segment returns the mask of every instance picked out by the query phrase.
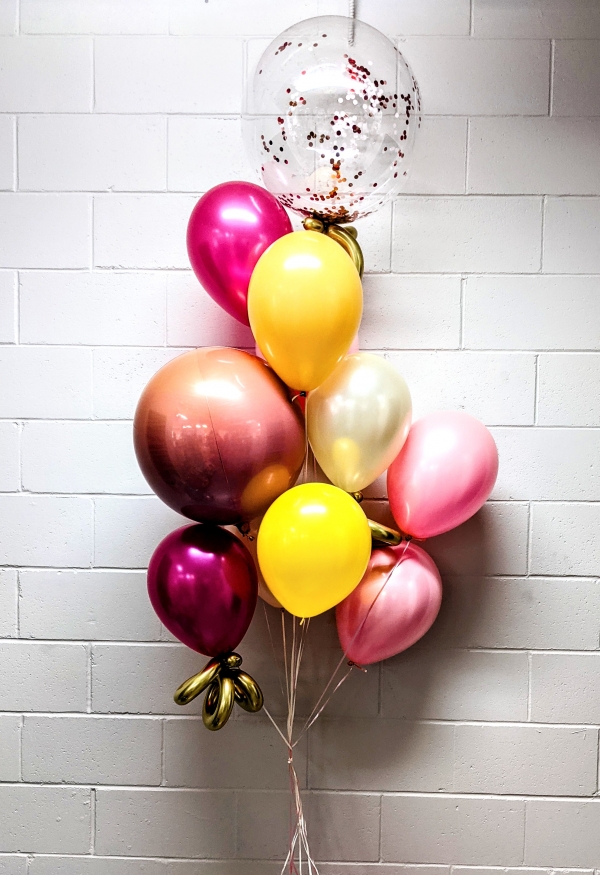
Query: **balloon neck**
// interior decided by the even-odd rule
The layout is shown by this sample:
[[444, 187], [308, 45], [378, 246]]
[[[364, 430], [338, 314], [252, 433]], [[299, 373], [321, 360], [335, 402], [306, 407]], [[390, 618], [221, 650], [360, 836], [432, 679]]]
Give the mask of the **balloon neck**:
[[364, 272], [364, 256], [361, 248], [357, 240], [357, 233], [355, 228], [351, 226], [344, 227], [336, 223], [327, 223], [316, 215], [305, 218], [302, 226], [307, 230], [322, 233], [334, 240], [344, 249], [352, 260], [361, 279]]
[[369, 519], [368, 522], [373, 542], [380, 544], [384, 544], [388, 546], [396, 546], [404, 541], [409, 543], [412, 539], [411, 536], [395, 530]]

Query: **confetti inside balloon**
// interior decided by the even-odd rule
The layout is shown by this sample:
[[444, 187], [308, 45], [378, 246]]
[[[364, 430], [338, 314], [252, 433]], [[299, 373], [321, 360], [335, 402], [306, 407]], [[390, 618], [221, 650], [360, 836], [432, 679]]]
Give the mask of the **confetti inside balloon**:
[[246, 146], [264, 184], [284, 206], [305, 215], [315, 215], [329, 222], [350, 222], [375, 211], [398, 191], [406, 179], [421, 112], [418, 86], [404, 58], [386, 36], [366, 23], [339, 16], [321, 16], [295, 24], [275, 39], [262, 55], [245, 97], [244, 124]]

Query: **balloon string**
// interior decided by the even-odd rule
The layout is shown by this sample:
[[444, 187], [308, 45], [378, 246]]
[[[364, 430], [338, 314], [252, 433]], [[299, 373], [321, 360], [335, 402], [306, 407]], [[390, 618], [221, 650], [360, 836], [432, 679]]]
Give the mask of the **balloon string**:
[[278, 679], [282, 695], [285, 698], [283, 683], [281, 672], [280, 665], [277, 659], [274, 640], [268, 615], [267, 607], [265, 601], [261, 599], [266, 623], [270, 640], [274, 663], [276, 667]]
[[354, 23], [356, 15], [356, 0], [349, 0], [349, 16], [350, 20], [349, 31], [349, 43], [352, 47], [354, 44], [354, 35], [355, 27]]

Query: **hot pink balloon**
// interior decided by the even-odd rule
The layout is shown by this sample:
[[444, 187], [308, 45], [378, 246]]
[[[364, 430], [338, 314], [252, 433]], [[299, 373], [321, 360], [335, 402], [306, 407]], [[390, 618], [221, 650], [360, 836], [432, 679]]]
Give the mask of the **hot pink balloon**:
[[198, 201], [191, 214], [187, 231], [187, 249], [191, 265], [197, 278], [211, 297], [232, 316], [244, 324], [249, 325], [247, 310], [248, 283], [255, 266], [263, 252], [278, 238], [293, 231], [290, 220], [283, 207], [267, 190], [248, 182], [229, 182], [215, 186]]
[[225, 529], [210, 525], [193, 525], [178, 529], [167, 536], [156, 548], [148, 568], [148, 590], [151, 603], [161, 621], [170, 632], [191, 649], [213, 657], [226, 654], [235, 649], [246, 633], [254, 612], [257, 600], [257, 575], [252, 557], [241, 541]]
[[438, 614], [442, 597], [442, 582], [436, 565], [426, 552], [414, 543], [373, 550], [364, 578], [355, 589], [336, 609], [337, 628], [341, 646], [348, 658], [361, 666], [390, 658], [411, 646], [428, 631]]
[[463, 523], [480, 509], [491, 493], [498, 473], [498, 455], [496, 445], [490, 432], [480, 421], [463, 412], [437, 412], [423, 417], [412, 425], [406, 443], [388, 470], [387, 485], [390, 507], [396, 523], [402, 531], [419, 539], [425, 539], [448, 531]]

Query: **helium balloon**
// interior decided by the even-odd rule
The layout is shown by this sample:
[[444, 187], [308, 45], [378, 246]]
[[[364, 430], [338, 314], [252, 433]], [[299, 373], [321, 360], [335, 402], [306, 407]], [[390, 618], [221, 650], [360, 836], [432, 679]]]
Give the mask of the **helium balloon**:
[[328, 478], [337, 486], [349, 492], [357, 492], [369, 485], [390, 465], [401, 449], [407, 437], [411, 423], [412, 407], [410, 392], [404, 379], [389, 362], [379, 356], [363, 352], [346, 356], [323, 383], [309, 394], [307, 401], [307, 428], [309, 440], [317, 461]]
[[315, 215], [329, 222], [349, 222], [373, 212], [392, 197], [405, 182], [421, 117], [419, 89], [404, 57], [384, 34], [362, 21], [336, 16], [323, 16], [301, 21], [280, 34], [263, 52], [247, 94], [243, 114], [244, 137], [248, 152], [265, 185], [285, 206], [305, 215]]
[[341, 647], [348, 658], [360, 665], [370, 664], [393, 656], [409, 648], [428, 631], [438, 614], [442, 597], [442, 582], [436, 565], [425, 551], [413, 543], [404, 543], [397, 546], [373, 550], [366, 573], [356, 588], [336, 609], [336, 620]]
[[227, 654], [234, 650], [245, 635], [251, 621], [257, 601], [257, 578], [252, 558], [244, 546], [234, 535], [219, 527], [204, 525], [194, 525], [181, 528], [168, 535], [155, 550], [148, 567], [148, 591], [153, 608], [166, 628], [188, 647], [204, 655], [217, 656]]
[[266, 363], [247, 353], [234, 349], [215, 347], [190, 351], [172, 360], [150, 380], [140, 399], [134, 421], [134, 444], [140, 468], [152, 489], [169, 507], [195, 521], [223, 524], [238, 524], [261, 515], [274, 499], [294, 483], [301, 469], [305, 451], [305, 435], [302, 412], [290, 401], [288, 390]]
[[388, 469], [387, 486], [391, 511], [398, 526], [404, 532], [420, 539], [436, 536], [460, 525], [476, 513], [489, 497], [496, 480], [498, 469], [498, 453], [493, 437], [482, 423], [463, 411], [431, 413], [413, 424], [403, 449]]
[[258, 559], [261, 572], [270, 591], [285, 609], [300, 617], [310, 617], [328, 610], [348, 595], [358, 583], [363, 575], [369, 559], [371, 547], [371, 537], [369, 525], [364, 513], [356, 501], [341, 490], [329, 484], [307, 483], [293, 488], [279, 497], [269, 508], [260, 526], [258, 537]]
[[280, 203], [265, 189], [247, 182], [228, 182], [216, 186], [200, 198], [193, 210], [187, 227], [187, 249], [191, 265], [197, 278], [208, 293], [222, 308], [239, 321], [249, 326], [247, 304], [248, 286], [252, 272], [260, 256], [274, 241], [292, 230], [289, 218]]
[[251, 278], [248, 300], [250, 324], [258, 345], [265, 358], [286, 384], [297, 390], [307, 391], [315, 388], [323, 382], [347, 352], [357, 332], [362, 314], [362, 287], [358, 273], [351, 259], [340, 245], [325, 235], [314, 231], [298, 231], [280, 238], [260, 258]]

